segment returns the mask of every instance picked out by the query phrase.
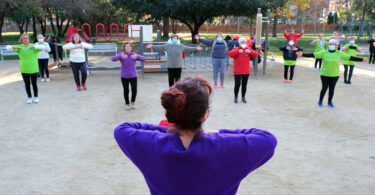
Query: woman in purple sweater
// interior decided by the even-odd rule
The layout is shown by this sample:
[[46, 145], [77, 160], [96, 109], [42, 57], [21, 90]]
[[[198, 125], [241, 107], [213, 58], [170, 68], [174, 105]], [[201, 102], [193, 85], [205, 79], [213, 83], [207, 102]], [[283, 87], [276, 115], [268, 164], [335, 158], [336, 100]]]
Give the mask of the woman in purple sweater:
[[[146, 59], [145, 57], [132, 52], [132, 43], [128, 42], [124, 44], [124, 51], [117, 55], [112, 57], [111, 60], [114, 61], [120, 61], [121, 63], [121, 79], [124, 91], [125, 107], [126, 110], [135, 109], [135, 103], [137, 92], [137, 80], [136, 61], [145, 61]], [[132, 93], [131, 100], [131, 105], [129, 102], [129, 85], [130, 83]]]
[[162, 93], [161, 102], [166, 111], [166, 116], [169, 122], [174, 123], [174, 127], [167, 128], [150, 124], [134, 123], [124, 123], [117, 127], [114, 132], [115, 139], [121, 149], [143, 174], [150, 190], [151, 194], [170, 195], [192, 195], [222, 195], [235, 194], [241, 181], [251, 172], [265, 163], [273, 156], [277, 141], [274, 135], [266, 131], [258, 129], [240, 129], [232, 130], [222, 129], [216, 132], [212, 131], [208, 132], [201, 130], [202, 123], [209, 117], [209, 100], [212, 89], [208, 82], [200, 78], [186, 78]]

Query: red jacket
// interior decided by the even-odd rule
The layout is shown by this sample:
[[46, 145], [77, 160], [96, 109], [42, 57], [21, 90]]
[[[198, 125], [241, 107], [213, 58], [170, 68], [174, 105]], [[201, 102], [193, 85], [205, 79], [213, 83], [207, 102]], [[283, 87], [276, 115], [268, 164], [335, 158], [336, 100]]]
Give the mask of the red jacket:
[[[234, 75], [243, 74], [250, 74], [250, 58], [256, 58], [258, 55], [257, 51], [250, 49], [252, 48], [247, 47], [244, 49], [243, 49], [239, 46], [231, 50], [228, 54], [234, 61], [233, 69]], [[251, 52], [250, 54], [245, 52], [246, 48], [247, 49], [251, 50]], [[243, 50], [243, 52], [244, 53], [240, 53], [239, 50]]]
[[284, 33], [284, 37], [287, 39], [287, 43], [288, 43], [290, 38], [294, 38], [294, 45], [297, 45], [297, 40], [303, 36], [303, 33], [299, 34], [300, 35], [296, 34], [288, 34]]

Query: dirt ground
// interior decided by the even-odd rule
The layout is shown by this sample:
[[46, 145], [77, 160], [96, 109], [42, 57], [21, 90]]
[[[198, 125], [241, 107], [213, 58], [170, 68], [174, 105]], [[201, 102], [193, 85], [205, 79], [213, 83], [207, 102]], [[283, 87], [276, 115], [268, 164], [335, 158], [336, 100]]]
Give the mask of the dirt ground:
[[[150, 73], [138, 78], [137, 110], [125, 111], [119, 70], [101, 71], [92, 71], [87, 81], [88, 91], [75, 92], [73, 77], [69, 70], [52, 70], [51, 83], [39, 83], [40, 103], [27, 105], [23, 82], [18, 71], [18, 61], [14, 60], [0, 65], [0, 194], [149, 194], [148, 189], [141, 173], [119, 149], [113, 137], [113, 129], [122, 122], [138, 122], [156, 123], [165, 118], [160, 102], [160, 93], [168, 87], [166, 73]], [[211, 114], [203, 129], [221, 129], [250, 128], [255, 127], [267, 130], [276, 135], [278, 144], [274, 157], [265, 165], [248, 175], [241, 184], [237, 194], [375, 194], [375, 65], [360, 63], [355, 69], [351, 85], [344, 85], [342, 76], [337, 85], [334, 100], [336, 108], [317, 108], [317, 102], [321, 85], [318, 71], [313, 73], [312, 66], [313, 61], [299, 59], [293, 84], [282, 84], [282, 66], [279, 62], [268, 68], [266, 75], [250, 76], [247, 92], [248, 104], [233, 104], [234, 79], [231, 68], [227, 71], [225, 80], [226, 88], [215, 88], [211, 108]], [[183, 69], [183, 76], [201, 75], [212, 81], [211, 68], [193, 70]], [[108, 57], [99, 57], [89, 59], [97, 66], [119, 66], [119, 64], [110, 62]], [[327, 94], [323, 103], [327, 103]]]

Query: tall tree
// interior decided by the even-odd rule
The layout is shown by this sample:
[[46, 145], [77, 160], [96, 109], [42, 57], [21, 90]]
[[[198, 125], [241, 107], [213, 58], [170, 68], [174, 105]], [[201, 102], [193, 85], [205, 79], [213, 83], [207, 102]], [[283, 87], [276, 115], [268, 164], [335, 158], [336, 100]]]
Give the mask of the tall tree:
[[257, 8], [261, 8], [265, 10], [273, 0], [198, 0], [149, 0], [139, 0], [135, 1], [121, 0], [112, 0], [120, 6], [125, 6], [137, 13], [145, 14], [149, 14], [153, 17], [158, 18], [165, 16], [168, 16], [173, 19], [176, 19], [185, 24], [190, 30], [193, 43], [197, 43], [193, 36], [198, 33], [199, 29], [204, 23], [208, 19], [218, 16], [253, 16], [257, 13]]
[[0, 42], [3, 42], [2, 37], [2, 28], [4, 24], [5, 19], [9, 14], [10, 13], [16, 10], [17, 10], [18, 6], [20, 5], [20, 1], [18, 0], [1, 0], [0, 3]]

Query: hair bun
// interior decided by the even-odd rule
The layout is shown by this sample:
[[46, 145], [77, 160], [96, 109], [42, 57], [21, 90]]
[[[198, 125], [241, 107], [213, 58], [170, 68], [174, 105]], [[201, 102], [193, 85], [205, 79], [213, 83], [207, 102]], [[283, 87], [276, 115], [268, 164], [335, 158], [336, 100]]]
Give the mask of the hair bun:
[[164, 91], [162, 94], [161, 99], [161, 103], [164, 108], [169, 111], [178, 112], [183, 110], [186, 104], [186, 95], [181, 91], [175, 88], [172, 88], [172, 89]]

